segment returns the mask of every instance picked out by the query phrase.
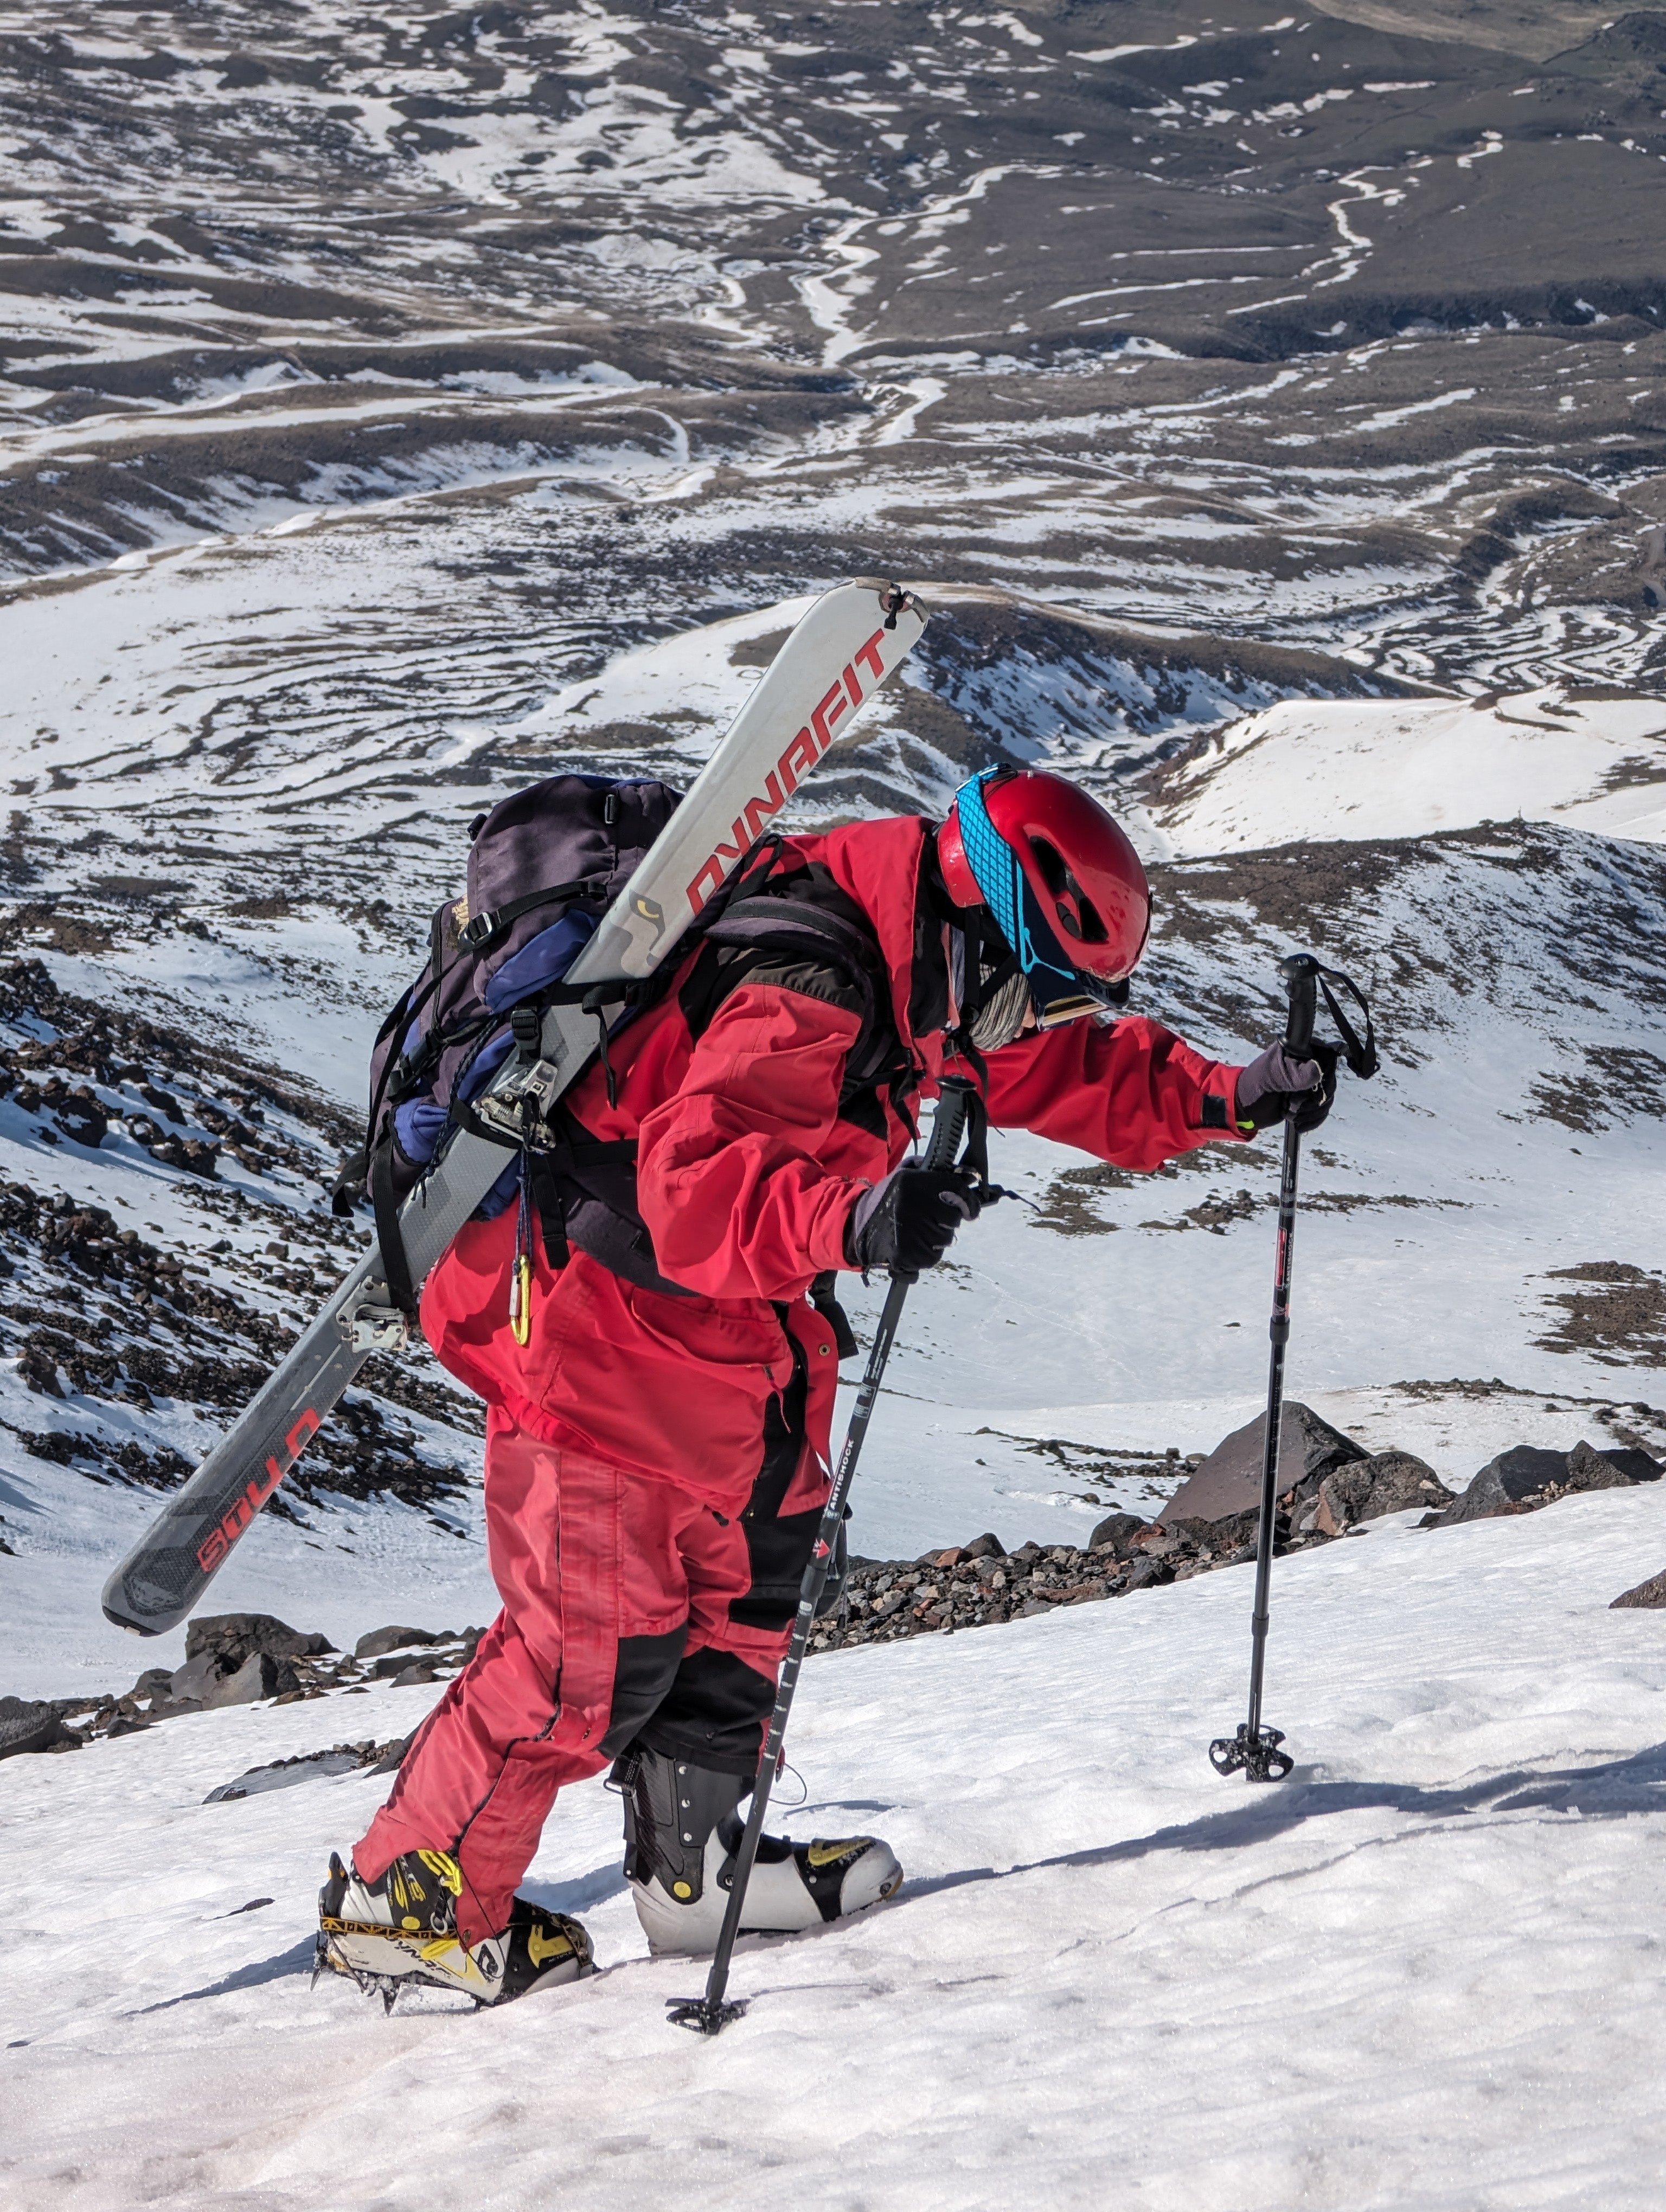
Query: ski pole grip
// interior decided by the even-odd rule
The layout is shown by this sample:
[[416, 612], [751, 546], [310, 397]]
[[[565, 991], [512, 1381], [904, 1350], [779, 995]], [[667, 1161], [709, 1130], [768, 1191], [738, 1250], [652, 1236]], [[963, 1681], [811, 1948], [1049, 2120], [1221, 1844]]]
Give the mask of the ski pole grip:
[[937, 1170], [953, 1167], [966, 1126], [970, 1097], [976, 1086], [969, 1078], [950, 1076], [943, 1079], [927, 1154], [927, 1164]]
[[1316, 1013], [1316, 981], [1320, 963], [1310, 953], [1288, 957], [1280, 965], [1288, 988], [1288, 1008], [1285, 1041], [1286, 1053], [1295, 1058], [1307, 1058], [1311, 1045]]

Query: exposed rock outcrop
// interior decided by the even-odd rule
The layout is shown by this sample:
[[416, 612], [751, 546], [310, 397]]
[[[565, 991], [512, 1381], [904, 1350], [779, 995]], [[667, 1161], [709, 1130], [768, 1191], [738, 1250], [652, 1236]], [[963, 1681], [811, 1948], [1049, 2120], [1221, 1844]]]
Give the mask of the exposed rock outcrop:
[[1481, 1470], [1464, 1493], [1445, 1510], [1426, 1518], [1425, 1527], [1448, 1527], [1479, 1519], [1535, 1511], [1566, 1496], [1659, 1480], [1662, 1467], [1646, 1451], [1617, 1447], [1601, 1452], [1583, 1439], [1566, 1455], [1529, 1445], [1517, 1445], [1499, 1455]]

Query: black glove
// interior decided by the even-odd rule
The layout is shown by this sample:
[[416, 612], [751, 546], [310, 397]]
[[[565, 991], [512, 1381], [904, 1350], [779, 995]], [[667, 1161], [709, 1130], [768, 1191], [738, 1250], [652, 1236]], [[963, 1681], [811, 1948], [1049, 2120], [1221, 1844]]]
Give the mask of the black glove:
[[1269, 1047], [1237, 1076], [1234, 1118], [1239, 1127], [1247, 1126], [1257, 1133], [1284, 1121], [1292, 1100], [1301, 1101], [1294, 1126], [1303, 1133], [1316, 1128], [1325, 1121], [1334, 1099], [1338, 1054], [1335, 1048], [1316, 1042], [1310, 1043], [1306, 1059], [1293, 1059], [1282, 1043]]
[[915, 1275], [940, 1261], [961, 1223], [976, 1218], [982, 1201], [976, 1180], [961, 1170], [933, 1168], [912, 1161], [894, 1170], [859, 1200], [848, 1218], [845, 1237], [847, 1254], [853, 1266]]

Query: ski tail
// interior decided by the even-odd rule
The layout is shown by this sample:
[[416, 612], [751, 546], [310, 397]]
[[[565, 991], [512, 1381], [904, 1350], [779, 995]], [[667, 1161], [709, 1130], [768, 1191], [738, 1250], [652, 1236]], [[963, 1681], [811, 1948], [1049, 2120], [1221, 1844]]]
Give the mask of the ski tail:
[[[794, 627], [669, 821], [568, 973], [570, 982], [594, 987], [648, 977], [674, 951], [688, 929], [918, 638], [925, 619], [912, 594], [897, 586], [851, 583], [822, 594]], [[373, 1352], [403, 1347], [404, 1320], [391, 1303], [374, 1246], [308, 1327], [224, 1438], [168, 1503], [104, 1587], [101, 1607], [112, 1623], [143, 1636], [167, 1632], [197, 1607], [214, 1576]], [[565, 1004], [547, 1010], [535, 1066], [514, 1054], [474, 1109], [477, 1128], [456, 1132], [399, 1210], [400, 1231], [416, 1285], [442, 1255], [502, 1171], [504, 1146], [477, 1132], [480, 1123], [502, 1127], [505, 1143], [517, 1143], [523, 1096], [545, 1111], [589, 1066], [598, 1035], [594, 1015]]]

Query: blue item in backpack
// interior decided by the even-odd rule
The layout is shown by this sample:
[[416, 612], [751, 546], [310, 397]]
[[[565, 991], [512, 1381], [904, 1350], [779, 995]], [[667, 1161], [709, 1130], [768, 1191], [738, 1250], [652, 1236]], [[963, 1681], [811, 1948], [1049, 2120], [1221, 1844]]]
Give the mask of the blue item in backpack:
[[[487, 1006], [494, 1013], [502, 1013], [562, 978], [597, 927], [597, 916], [584, 908], [575, 908], [526, 943], [494, 974], [481, 994]], [[409, 1101], [394, 1110], [393, 1121], [399, 1147], [412, 1164], [426, 1165], [435, 1156], [449, 1121], [448, 1110], [429, 1097]], [[479, 1095], [513, 1047], [513, 1037], [508, 1033], [491, 1040], [475, 1057], [458, 1090], [464, 1103]], [[520, 1163], [513, 1158], [475, 1212], [475, 1218], [495, 1219], [515, 1198]]]
[[[449, 1122], [448, 1111], [429, 1097], [410, 1101], [395, 1109], [393, 1120], [398, 1145], [408, 1161], [420, 1167], [432, 1161]], [[513, 1157], [499, 1178], [475, 1211], [474, 1218], [494, 1219], [505, 1210], [515, 1197], [520, 1164], [518, 1156]], [[510, 1039], [502, 1047], [490, 1048], [493, 1066], [502, 1060]], [[489, 1067], [470, 1088], [471, 1092], [480, 1088], [491, 1071]]]
[[448, 1122], [447, 1110], [429, 1097], [408, 1102], [396, 1109], [393, 1118], [398, 1143], [407, 1159], [416, 1165], [425, 1165], [432, 1160]]
[[500, 1014], [564, 977], [571, 963], [595, 931], [599, 916], [587, 908], [575, 907], [549, 927], [537, 934], [498, 968], [484, 986], [482, 996], [488, 1009]]

